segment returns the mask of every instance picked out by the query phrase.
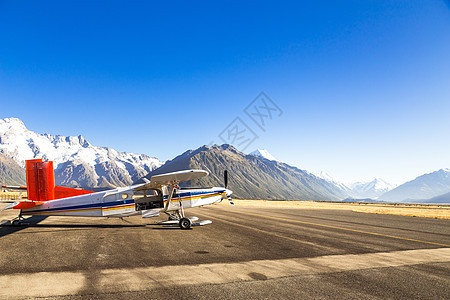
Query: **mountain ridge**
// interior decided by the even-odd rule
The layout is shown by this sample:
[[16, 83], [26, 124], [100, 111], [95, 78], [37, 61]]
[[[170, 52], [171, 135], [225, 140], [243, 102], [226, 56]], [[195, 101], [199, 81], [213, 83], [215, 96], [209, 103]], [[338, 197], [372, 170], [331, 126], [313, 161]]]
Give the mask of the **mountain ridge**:
[[278, 160], [265, 149], [258, 149], [254, 151], [248, 154], [251, 155], [262, 157], [265, 158], [269, 160], [278, 161]]
[[27, 159], [43, 158], [54, 162], [56, 184], [68, 186], [89, 188], [123, 186], [129, 185], [149, 172], [163, 164], [156, 158], [141, 154], [119, 152], [111, 148], [94, 146], [82, 136], [67, 136], [36, 133], [27, 129], [25, 125], [19, 118], [7, 118], [0, 121], [0, 151], [5, 155], [15, 160], [23, 168]]
[[389, 183], [382, 179], [378, 178], [374, 178], [372, 181], [362, 182], [344, 183], [335, 179], [327, 173], [323, 171], [316, 175], [334, 184], [343, 191], [351, 198], [356, 199], [364, 199], [368, 198], [375, 199], [392, 189], [395, 188], [395, 185]]
[[343, 193], [333, 185], [318, 177], [308, 172], [281, 162], [269, 160], [262, 157], [241, 153], [232, 146], [224, 144], [225, 145], [203, 146], [194, 150], [189, 150], [169, 161], [159, 168], [149, 173], [146, 177], [150, 178], [154, 175], [186, 169], [203, 169], [208, 171], [211, 175], [194, 180], [189, 184], [203, 186], [223, 186], [223, 171], [228, 169], [229, 177], [229, 188], [234, 191], [234, 196], [239, 198], [258, 199], [303, 200], [339, 200], [346, 197]]
[[450, 169], [444, 168], [430, 173], [424, 174], [393, 189], [380, 196], [378, 199], [383, 201], [394, 202], [406, 202], [412, 200], [416, 200], [429, 199], [450, 192]]

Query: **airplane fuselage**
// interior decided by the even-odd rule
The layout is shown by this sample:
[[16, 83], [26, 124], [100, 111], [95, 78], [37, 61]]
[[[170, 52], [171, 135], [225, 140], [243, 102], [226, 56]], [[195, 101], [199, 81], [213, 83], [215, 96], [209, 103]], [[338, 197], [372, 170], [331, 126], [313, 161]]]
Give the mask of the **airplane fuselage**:
[[143, 217], [153, 217], [159, 215], [159, 212], [170, 212], [188, 208], [201, 206], [222, 201], [231, 191], [224, 188], [212, 188], [180, 189], [175, 192], [169, 204], [167, 206], [168, 196], [165, 192], [158, 199], [153, 196], [149, 197], [142, 197], [135, 194], [134, 190], [141, 185], [132, 186], [78, 196], [48, 201], [40, 205], [30, 209], [22, 209], [22, 215], [63, 216], [100, 217], [123, 217], [142, 214]]

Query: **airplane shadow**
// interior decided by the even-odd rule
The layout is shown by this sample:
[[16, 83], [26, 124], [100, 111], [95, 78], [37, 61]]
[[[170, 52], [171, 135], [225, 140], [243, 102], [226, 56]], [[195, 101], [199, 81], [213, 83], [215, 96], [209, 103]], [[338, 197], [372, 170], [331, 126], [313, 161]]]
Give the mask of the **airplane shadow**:
[[[183, 230], [179, 227], [177, 226], [171, 227], [167, 226], [163, 226], [161, 227], [156, 227], [151, 229], [154, 230]], [[192, 228], [188, 229], [186, 230], [192, 230]]]
[[4, 223], [0, 225], [0, 238], [7, 235], [15, 233], [30, 227], [42, 229], [46, 228], [49, 229], [73, 229], [77, 230], [81, 229], [98, 228], [133, 228], [146, 227], [152, 224], [38, 224], [47, 218], [47, 216], [32, 216], [23, 220], [24, 225], [17, 226], [13, 226], [9, 223]]
[[36, 225], [32, 227], [41, 228], [76, 228], [74, 229], [79, 228], [79, 229], [84, 228], [129, 228], [144, 227], [147, 225], [124, 225], [126, 224], [121, 225], [101, 224], [36, 224]]
[[28, 218], [27, 218], [23, 221], [27, 223], [27, 225], [18, 226], [6, 225], [4, 224], [0, 225], [0, 238], [7, 235], [20, 231], [29, 227], [37, 225], [40, 222], [47, 218], [47, 216], [33, 216]]
[[[180, 230], [179, 225], [171, 225], [149, 224], [53, 224], [41, 224], [39, 223], [49, 217], [46, 216], [32, 216], [22, 220], [27, 224], [18, 226], [13, 226], [10, 224], [0, 224], [0, 238], [23, 230], [29, 228], [29, 227], [43, 229], [66, 229], [80, 230], [94, 228], [104, 229], [125, 228], [148, 228], [154, 230]], [[52, 232], [50, 231], [44, 231], [47, 232]]]

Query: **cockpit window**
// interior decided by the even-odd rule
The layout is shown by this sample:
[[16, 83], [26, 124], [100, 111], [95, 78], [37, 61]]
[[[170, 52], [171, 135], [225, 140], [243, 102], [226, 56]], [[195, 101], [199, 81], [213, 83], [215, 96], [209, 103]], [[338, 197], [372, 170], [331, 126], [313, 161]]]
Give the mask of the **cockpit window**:
[[146, 197], [159, 195], [158, 194], [158, 190], [154, 189], [156, 190], [146, 190], [138, 191], [134, 192], [134, 196], [141, 196], [142, 198], [142, 196]]

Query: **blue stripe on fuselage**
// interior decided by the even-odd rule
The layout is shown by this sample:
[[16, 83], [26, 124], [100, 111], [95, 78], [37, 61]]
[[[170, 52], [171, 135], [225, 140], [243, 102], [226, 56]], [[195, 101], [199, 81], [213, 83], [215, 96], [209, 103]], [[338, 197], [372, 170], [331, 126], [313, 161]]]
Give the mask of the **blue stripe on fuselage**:
[[104, 203], [101, 202], [99, 203], [80, 205], [70, 206], [66, 206], [55, 208], [36, 210], [28, 211], [30, 210], [24, 210], [24, 213], [33, 212], [33, 213], [40, 212], [48, 212], [64, 210], [70, 210], [81, 209], [94, 208], [109, 207], [126, 204], [130, 204], [135, 203], [134, 199], [129, 199], [131, 200], [125, 200], [108, 202]]

